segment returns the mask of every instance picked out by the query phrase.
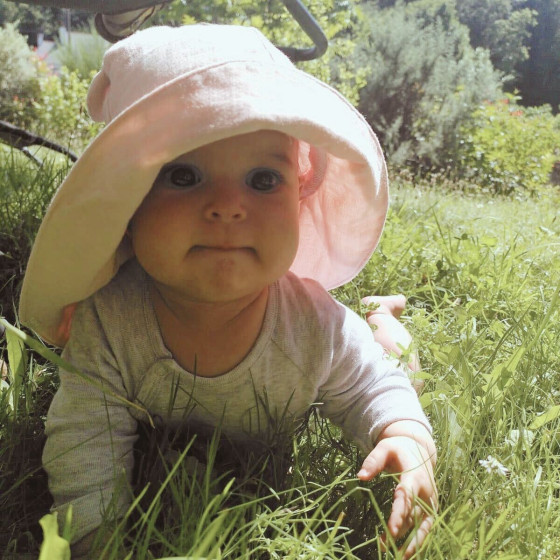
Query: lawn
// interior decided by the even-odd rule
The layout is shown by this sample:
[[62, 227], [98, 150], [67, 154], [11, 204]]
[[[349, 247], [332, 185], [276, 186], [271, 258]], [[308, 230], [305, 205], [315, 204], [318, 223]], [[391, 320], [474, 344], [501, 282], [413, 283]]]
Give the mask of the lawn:
[[[434, 529], [419, 557], [430, 559], [560, 559], [560, 221], [557, 217], [560, 192], [551, 188], [535, 196], [498, 197], [471, 189], [458, 190], [444, 180], [420, 183], [396, 177], [393, 181], [392, 205], [382, 242], [367, 267], [353, 283], [337, 290], [334, 296], [360, 312], [359, 299], [367, 294], [405, 293], [410, 300], [403, 320], [414, 336], [426, 383], [421, 399], [432, 422], [439, 455], [436, 477], [441, 499]], [[217, 440], [179, 439], [147, 428], [142, 438], [144, 454], [136, 488], [138, 499], [126, 521], [108, 521], [98, 559], [184, 557], [222, 559], [323, 559], [383, 558], [377, 540], [390, 504], [393, 479], [387, 475], [372, 483], [358, 483], [355, 475], [361, 460], [355, 448], [343, 440], [338, 431], [312, 412], [307, 425], [282, 451], [256, 461], [250, 452], [218, 448]], [[0, 531], [0, 549], [8, 559], [25, 553], [37, 555], [43, 535], [38, 520], [48, 512], [50, 501], [40, 461], [44, 415], [57, 384], [56, 368], [40, 354], [27, 350], [18, 331], [10, 327], [0, 343], [0, 354], [11, 366], [3, 382], [0, 404], [0, 505], [3, 521]], [[18, 173], [3, 172], [0, 192], [13, 220], [17, 205], [28, 215], [17, 240], [5, 217], [0, 232], [2, 268], [11, 271], [2, 288], [16, 291], [20, 270], [14, 263], [30, 238], [44, 204], [25, 205], [39, 190], [50, 191], [61, 178], [57, 166], [27, 172], [39, 179], [13, 185]], [[3, 314], [16, 324], [12, 309], [4, 303]], [[64, 558], [51, 550], [44, 560]], [[394, 545], [387, 557], [400, 558]], [[48, 349], [31, 340], [44, 356]], [[34, 164], [18, 161], [13, 166]]]

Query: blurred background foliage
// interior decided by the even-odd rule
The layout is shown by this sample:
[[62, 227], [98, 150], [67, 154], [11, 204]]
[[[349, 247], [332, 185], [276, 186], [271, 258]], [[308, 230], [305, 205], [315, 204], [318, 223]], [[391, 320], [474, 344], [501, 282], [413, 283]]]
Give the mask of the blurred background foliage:
[[[519, 189], [532, 192], [556, 179], [560, 157], [560, 0], [307, 0], [303, 1], [320, 23], [331, 44], [325, 56], [298, 66], [337, 88], [357, 106], [378, 134], [390, 165], [419, 174], [443, 173], [449, 178], [474, 182], [480, 187], [506, 194]], [[66, 145], [79, 153], [100, 128], [89, 120], [83, 103], [92, 72], [98, 69], [107, 44], [95, 34], [88, 14], [0, 0], [0, 118]], [[199, 21], [258, 26], [277, 45], [309, 46], [310, 42], [279, 0], [175, 0], [147, 23], [183, 25]], [[57, 29], [62, 25], [82, 31], [80, 41], [73, 37], [57, 46], [58, 67], [54, 69], [38, 57], [20, 36], [35, 28], [57, 41]]]
[[494, 101], [500, 96], [501, 84], [499, 73], [493, 67], [487, 50], [473, 48], [469, 42], [468, 31], [457, 19], [452, 3], [430, 0], [420, 0], [407, 4], [382, 9], [374, 8], [364, 9], [368, 41], [358, 43], [355, 53], [356, 64], [370, 67], [367, 83], [361, 92], [359, 107], [378, 134], [384, 147], [392, 162], [398, 165], [408, 165], [426, 167], [453, 167], [459, 141], [458, 130], [461, 124], [470, 119], [475, 108], [484, 100]]

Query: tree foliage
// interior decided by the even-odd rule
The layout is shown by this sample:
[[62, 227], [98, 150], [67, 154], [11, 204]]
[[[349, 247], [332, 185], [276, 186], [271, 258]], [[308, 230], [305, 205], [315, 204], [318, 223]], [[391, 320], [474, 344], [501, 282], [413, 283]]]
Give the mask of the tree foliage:
[[[32, 31], [40, 31], [51, 37], [56, 36], [58, 29], [62, 24], [65, 19], [64, 9], [28, 4], [21, 1], [4, 0], [0, 0], [0, 26], [9, 23], [15, 23], [17, 29], [22, 33]], [[70, 20], [72, 28], [80, 28], [86, 26], [91, 14], [77, 10], [71, 10]]]
[[394, 163], [401, 164], [406, 162], [428, 166], [447, 166], [455, 154], [459, 140], [458, 129], [470, 119], [473, 111], [481, 101], [494, 99], [500, 90], [500, 83], [485, 50], [471, 48], [467, 29], [457, 21], [453, 4], [444, 0], [421, 0], [407, 5], [398, 2], [393, 8], [366, 10], [369, 30], [367, 43], [358, 47], [358, 65], [369, 67], [367, 84], [361, 92], [359, 107], [380, 137], [385, 150]]
[[550, 104], [557, 113], [560, 109], [560, 0], [526, 0], [523, 5], [537, 12], [537, 23], [529, 42], [529, 58], [520, 66], [519, 79], [516, 83], [522, 97], [523, 105], [534, 106], [545, 104]]
[[11, 120], [14, 113], [23, 106], [30, 106], [32, 100], [39, 90], [38, 73], [34, 56], [24, 37], [18, 32], [13, 24], [7, 24], [0, 29], [0, 120]]
[[[468, 27], [471, 45], [475, 48], [484, 48], [489, 51], [493, 66], [504, 74], [505, 84], [510, 91], [519, 90], [522, 103], [527, 106], [550, 104], [554, 111], [558, 111], [560, 103], [560, 0], [453, 0], [458, 19]], [[375, 0], [365, 0], [363, 4], [376, 5], [380, 8], [394, 7], [399, 4], [416, 4], [424, 0]]]
[[536, 23], [536, 12], [529, 8], [521, 8], [516, 0], [456, 0], [458, 19], [469, 28], [470, 39], [472, 47], [483, 47], [489, 50], [491, 59], [495, 67], [506, 75], [515, 76], [517, 66], [529, 57], [528, 43], [532, 30]]
[[523, 104], [527, 106], [549, 104], [558, 112], [560, 101], [560, 0], [456, 0], [458, 18], [469, 27], [472, 46], [481, 46], [489, 49], [491, 58], [496, 68], [513, 78], [509, 83], [509, 89], [516, 89], [520, 91]]
[[20, 31], [31, 30], [40, 30], [49, 34], [54, 33], [57, 28], [59, 23], [60, 9], [40, 7], [36, 5], [22, 4], [7, 0], [0, 0], [0, 25], [4, 25], [8, 23], [14, 23]]

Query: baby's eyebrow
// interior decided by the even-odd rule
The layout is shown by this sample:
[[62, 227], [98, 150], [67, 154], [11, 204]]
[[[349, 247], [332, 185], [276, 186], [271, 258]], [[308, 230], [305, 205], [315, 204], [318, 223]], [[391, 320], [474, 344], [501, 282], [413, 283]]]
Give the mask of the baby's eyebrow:
[[294, 163], [292, 159], [287, 153], [275, 152], [271, 152], [267, 154], [267, 155], [285, 164], [289, 165], [293, 165]]

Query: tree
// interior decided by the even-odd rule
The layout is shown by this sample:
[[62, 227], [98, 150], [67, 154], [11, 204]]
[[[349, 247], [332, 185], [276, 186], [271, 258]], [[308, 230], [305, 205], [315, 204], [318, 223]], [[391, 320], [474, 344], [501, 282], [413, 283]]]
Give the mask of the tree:
[[51, 34], [58, 28], [60, 16], [60, 10], [55, 8], [46, 8], [34, 5], [22, 4], [6, 0], [0, 0], [0, 25], [4, 25], [8, 23], [15, 23], [18, 30], [23, 33], [33, 30]]
[[519, 66], [519, 78], [516, 83], [522, 97], [523, 105], [534, 106], [545, 104], [550, 104], [557, 113], [560, 109], [560, 0], [527, 0], [524, 4], [527, 8], [537, 11], [537, 23], [529, 43], [529, 58]]
[[530, 8], [522, 7], [514, 0], [456, 0], [457, 13], [459, 20], [469, 28], [470, 41], [473, 47], [483, 47], [489, 50], [493, 65], [512, 80], [516, 77], [516, 69], [521, 62], [528, 59], [529, 55], [528, 45], [532, 30], [536, 23], [536, 12]]
[[[0, 0], [0, 26], [10, 23], [15, 23], [18, 30], [23, 34], [33, 31], [39, 31], [45, 33], [46, 36], [57, 37], [58, 29], [64, 21], [64, 14], [62, 9], [58, 8], [27, 4], [23, 2], [10, 0]], [[82, 27], [87, 26], [88, 19], [92, 18], [90, 13], [75, 10], [71, 10], [71, 24], [73, 28]]]
[[456, 19], [454, 2], [443, 0], [420, 0], [409, 4], [397, 3], [393, 8], [364, 10], [369, 27], [368, 41], [357, 48], [358, 66], [369, 68], [367, 84], [361, 92], [359, 107], [377, 133], [390, 160], [397, 164], [406, 163], [427, 166], [448, 166], [452, 162], [460, 139], [458, 135], [462, 125], [471, 118], [474, 109], [481, 101], [494, 99], [500, 91], [500, 82], [485, 49], [474, 49], [469, 45], [468, 29]]

